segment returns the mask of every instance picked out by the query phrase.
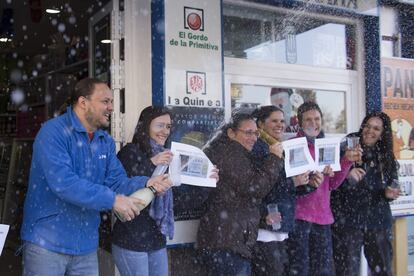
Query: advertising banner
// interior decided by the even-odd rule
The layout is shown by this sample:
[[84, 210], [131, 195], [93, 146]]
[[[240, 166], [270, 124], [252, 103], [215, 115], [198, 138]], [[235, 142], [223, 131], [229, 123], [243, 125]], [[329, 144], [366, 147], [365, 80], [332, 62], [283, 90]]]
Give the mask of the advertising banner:
[[176, 106], [185, 106], [211, 108], [223, 108], [222, 39], [221, 12], [221, 1], [217, 0], [205, 2], [200, 1], [178, 0], [165, 2], [165, 105]]
[[393, 148], [395, 157], [398, 159], [400, 165], [399, 174], [399, 178], [402, 194], [398, 199], [391, 203], [391, 207], [394, 215], [403, 215], [414, 214], [414, 197], [413, 193], [414, 177], [414, 118], [413, 114], [414, 110], [414, 61], [400, 58], [382, 58], [382, 84], [383, 110], [390, 116], [393, 136]]

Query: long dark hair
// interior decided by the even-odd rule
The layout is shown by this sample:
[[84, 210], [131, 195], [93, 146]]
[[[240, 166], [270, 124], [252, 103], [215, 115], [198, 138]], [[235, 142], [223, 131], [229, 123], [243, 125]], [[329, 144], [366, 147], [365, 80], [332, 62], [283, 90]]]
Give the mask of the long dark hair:
[[244, 121], [250, 120], [254, 121], [254, 117], [252, 115], [245, 113], [239, 112], [241, 113], [237, 113], [233, 114], [228, 123], [224, 123], [208, 142], [206, 144], [203, 149], [206, 149], [221, 143], [228, 143], [229, 138], [226, 132], [230, 129], [236, 131]]
[[256, 109], [252, 112], [252, 116], [257, 119], [257, 124], [260, 122], [265, 123], [266, 119], [268, 119], [274, 111], [275, 112], [282, 112], [284, 115], [284, 111], [280, 108], [273, 105], [269, 105], [265, 106], [262, 106]]
[[[142, 150], [147, 157], [152, 157], [152, 149], [150, 143], [149, 128], [152, 120], [156, 118], [164, 115], [168, 115], [171, 117], [169, 110], [164, 107], [148, 106], [141, 112], [138, 122], [136, 126], [132, 142], [133, 143], [139, 146], [140, 150]], [[168, 138], [167, 140], [166, 144], [168, 142]]]
[[363, 120], [359, 129], [358, 134], [362, 145], [362, 132], [368, 121], [370, 119], [375, 117], [381, 120], [383, 124], [383, 130], [380, 139], [375, 143], [376, 150], [379, 155], [380, 161], [383, 165], [384, 172], [388, 175], [392, 175], [391, 173], [397, 169], [398, 167], [393, 151], [393, 139], [392, 134], [391, 121], [388, 115], [383, 112], [374, 112], [367, 115]]

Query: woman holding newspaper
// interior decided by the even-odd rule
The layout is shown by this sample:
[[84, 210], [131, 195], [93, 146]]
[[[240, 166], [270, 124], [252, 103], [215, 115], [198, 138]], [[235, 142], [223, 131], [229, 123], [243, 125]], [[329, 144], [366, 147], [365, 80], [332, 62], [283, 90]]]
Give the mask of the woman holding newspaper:
[[[261, 209], [261, 217], [258, 240], [255, 247], [255, 253], [252, 262], [252, 267], [253, 275], [284, 275], [286, 267], [288, 263], [286, 238], [288, 238], [288, 233], [293, 230], [294, 225], [295, 203], [295, 199], [296, 195], [303, 195], [315, 190], [311, 183], [309, 185], [309, 172], [287, 179], [284, 170], [282, 170], [270, 193], [262, 200]], [[275, 144], [282, 142], [285, 129], [285, 119], [283, 110], [273, 105], [263, 106], [255, 110], [252, 115], [256, 118], [256, 122], [260, 133], [260, 137], [253, 148], [253, 153], [259, 166], [261, 166], [264, 159], [270, 154], [269, 147]], [[281, 217], [276, 222], [268, 210], [271, 205], [275, 203]]]
[[282, 154], [283, 150], [280, 144], [269, 147], [271, 153], [265, 159], [261, 167], [256, 166], [251, 152], [259, 134], [255, 121], [249, 114], [234, 114], [229, 123], [223, 126], [212, 140], [206, 145], [205, 152], [212, 162], [216, 164], [220, 170], [220, 179], [216, 188], [210, 193], [206, 203], [208, 209], [201, 219], [197, 237], [198, 247], [201, 251], [209, 275], [250, 275], [251, 268], [250, 263], [257, 236], [260, 216], [259, 208], [262, 198], [268, 194], [278, 177], [283, 166]]
[[[117, 220], [113, 229], [113, 238], [112, 251], [115, 262], [122, 276], [137, 275], [168, 275], [168, 263], [166, 247], [166, 236], [172, 239], [174, 231], [173, 199], [171, 188], [163, 194], [158, 194], [154, 199], [151, 205], [141, 211], [140, 215], [133, 219], [132, 221], [124, 222]], [[137, 125], [135, 131], [132, 142], [128, 144], [119, 151], [118, 156], [129, 176], [140, 175], [144, 175], [151, 176], [158, 165], [168, 165], [172, 158], [172, 153], [165, 148], [171, 129], [171, 118], [169, 112], [165, 109], [161, 107], [155, 107], [149, 106], [142, 111]]]
[[[289, 235], [288, 243], [289, 263], [289, 268], [288, 275], [334, 275], [333, 268], [333, 264], [331, 230], [330, 226], [333, 222], [333, 216], [330, 207], [330, 192], [338, 187], [344, 180], [353, 162], [361, 159], [361, 152], [356, 149], [354, 150], [347, 150], [344, 157], [340, 159], [341, 171], [333, 172], [330, 166], [326, 166], [322, 172], [315, 171], [310, 176], [310, 181], [319, 187], [315, 191], [303, 196], [298, 197], [296, 201], [295, 214], [295, 226], [293, 231]], [[315, 159], [315, 138], [324, 138], [324, 133], [322, 130], [322, 113], [318, 105], [313, 102], [306, 102], [298, 108], [298, 117], [300, 129], [296, 137], [306, 137], [307, 143], [311, 156]]]
[[333, 226], [333, 234], [334, 256], [336, 275], [359, 275], [361, 246], [364, 246], [364, 254], [367, 259], [372, 275], [392, 275], [392, 252], [391, 237], [392, 217], [389, 202], [397, 198], [400, 192], [398, 183], [397, 164], [393, 152], [393, 142], [390, 119], [384, 112], [376, 112], [366, 116], [361, 125], [359, 132], [350, 134], [347, 138], [357, 137], [363, 150], [362, 162], [355, 163], [346, 180], [332, 195], [332, 207], [336, 222]]

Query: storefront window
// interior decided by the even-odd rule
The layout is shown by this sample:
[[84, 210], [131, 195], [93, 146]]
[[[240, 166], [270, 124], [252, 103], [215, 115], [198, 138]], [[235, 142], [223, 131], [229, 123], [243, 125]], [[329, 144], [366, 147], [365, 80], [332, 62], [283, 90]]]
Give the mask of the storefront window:
[[224, 4], [224, 56], [229, 57], [267, 61], [271, 62], [297, 64], [344, 69], [355, 69], [355, 25], [343, 23], [311, 16], [306, 12], [296, 13], [281, 10], [269, 11], [226, 4]]
[[[317, 102], [323, 112], [323, 126], [326, 133], [346, 133], [345, 91], [332, 91], [311, 89], [307, 89], [284, 87], [275, 87], [256, 85], [232, 84], [231, 89], [231, 104], [233, 112], [237, 111], [250, 112], [256, 108], [265, 105], [274, 105], [281, 108], [285, 114], [287, 132], [295, 132], [298, 130], [297, 109], [304, 101], [312, 101]], [[331, 104], [335, 101], [335, 105]]]
[[93, 36], [94, 38], [93, 43], [94, 43], [93, 47], [94, 51], [93, 60], [93, 70], [92, 74], [98, 78], [105, 81], [109, 82], [110, 74], [109, 70], [110, 66], [110, 30], [110, 16], [106, 15], [98, 22], [93, 26]]

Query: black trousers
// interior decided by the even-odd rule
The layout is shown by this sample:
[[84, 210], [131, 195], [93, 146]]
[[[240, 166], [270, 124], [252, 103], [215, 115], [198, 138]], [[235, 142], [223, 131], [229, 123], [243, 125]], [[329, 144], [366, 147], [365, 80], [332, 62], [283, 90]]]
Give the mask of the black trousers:
[[252, 275], [257, 276], [265, 276], [269, 275], [276, 276], [280, 276], [287, 275], [285, 271], [285, 267], [287, 263], [288, 259], [286, 250], [287, 246], [287, 240], [279, 242], [276, 241], [272, 242], [257, 242], [255, 246], [254, 251], [253, 258], [251, 263], [252, 267]]
[[371, 275], [380, 276], [392, 276], [392, 243], [391, 245], [392, 235], [391, 230], [369, 230], [346, 228], [336, 227], [332, 227], [333, 247], [333, 252], [336, 276], [358, 276], [360, 268], [360, 257], [361, 247], [364, 246], [364, 254], [367, 260]]

